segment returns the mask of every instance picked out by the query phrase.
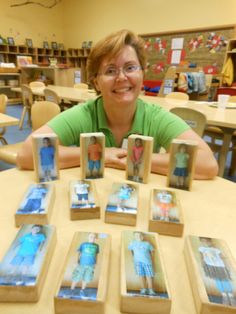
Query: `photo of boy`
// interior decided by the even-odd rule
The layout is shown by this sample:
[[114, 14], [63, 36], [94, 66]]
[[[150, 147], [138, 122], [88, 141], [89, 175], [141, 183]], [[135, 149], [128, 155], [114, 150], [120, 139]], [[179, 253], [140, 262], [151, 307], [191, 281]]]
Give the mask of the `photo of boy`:
[[140, 182], [142, 182], [142, 178], [140, 176], [140, 170], [141, 164], [143, 160], [143, 155], [144, 149], [143, 142], [141, 138], [136, 138], [134, 142], [134, 147], [133, 145], [132, 151], [131, 160], [133, 164], [133, 181]]
[[43, 173], [43, 176], [42, 181], [49, 181], [53, 180], [52, 176], [52, 172], [54, 168], [54, 161], [55, 153], [55, 149], [49, 137], [44, 137], [43, 140], [43, 145], [40, 149], [40, 162]]
[[45, 199], [47, 195], [48, 191], [49, 193], [48, 186], [45, 184], [38, 184], [36, 185], [32, 185], [29, 190], [25, 198], [17, 211], [18, 214], [30, 214], [41, 213], [45, 213]]
[[149, 242], [144, 239], [144, 234], [138, 231], [134, 231], [133, 235], [133, 239], [128, 246], [128, 250], [132, 253], [135, 272], [138, 277], [139, 277], [140, 281], [140, 294], [148, 296], [156, 296], [157, 294], [153, 288], [153, 279], [154, 275], [153, 262], [153, 254], [154, 248]]
[[90, 140], [88, 147], [88, 166], [89, 174], [88, 178], [99, 178], [100, 176], [99, 174], [101, 166], [102, 151], [102, 147], [100, 143], [98, 143], [97, 138], [96, 136], [92, 136], [91, 135]]
[[91, 195], [90, 194], [91, 187], [90, 186], [89, 181], [84, 180], [80, 180], [75, 182], [72, 184], [72, 193], [73, 191], [72, 200], [72, 208], [91, 208], [95, 207], [95, 204], [93, 196]]
[[176, 178], [176, 187], [182, 189], [184, 189], [186, 184], [186, 182], [188, 175], [188, 167], [189, 155], [187, 152], [187, 145], [185, 144], [180, 144], [177, 153], [175, 153], [175, 163], [176, 161], [175, 168], [173, 174]]
[[4, 276], [0, 276], [0, 285], [6, 285], [29, 286], [35, 285], [36, 281], [36, 276], [32, 276], [32, 269], [34, 266], [36, 258], [42, 251], [46, 238], [45, 234], [43, 231], [44, 226], [38, 225], [32, 225], [30, 232], [25, 233], [16, 240], [12, 246], [9, 251], [14, 251], [14, 255], [9, 261], [7, 266], [7, 270], [4, 274]]

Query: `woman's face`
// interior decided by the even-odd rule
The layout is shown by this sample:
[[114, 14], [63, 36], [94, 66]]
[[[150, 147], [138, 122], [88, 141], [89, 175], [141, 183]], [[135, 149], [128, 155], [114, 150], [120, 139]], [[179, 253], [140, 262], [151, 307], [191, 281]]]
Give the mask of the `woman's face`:
[[[134, 104], [140, 92], [143, 82], [143, 73], [141, 68], [131, 73], [126, 74], [121, 70], [128, 66], [140, 66], [140, 64], [136, 53], [133, 47], [129, 46], [125, 46], [120, 52], [117, 56], [111, 59], [108, 57], [104, 58], [99, 69], [99, 73], [95, 80], [96, 87], [101, 93], [103, 97], [105, 106], [110, 105], [114, 106], [117, 105], [121, 106], [125, 105]], [[104, 74], [113, 69], [118, 69], [119, 73], [115, 76], [108, 76]]]

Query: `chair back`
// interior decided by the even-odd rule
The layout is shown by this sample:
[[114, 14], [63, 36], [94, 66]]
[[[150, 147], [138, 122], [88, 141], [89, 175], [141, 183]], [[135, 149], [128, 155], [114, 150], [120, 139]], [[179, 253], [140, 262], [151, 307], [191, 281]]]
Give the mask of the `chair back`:
[[32, 124], [32, 129], [35, 130], [41, 127], [55, 116], [59, 114], [60, 113], [60, 109], [59, 105], [53, 102], [47, 101], [36, 101], [33, 105], [31, 110]]
[[56, 92], [48, 88], [45, 88], [44, 91], [45, 100], [48, 101], [53, 102], [59, 105], [61, 102], [60, 98]]
[[31, 107], [33, 103], [33, 94], [30, 87], [29, 86], [24, 84], [25, 85], [21, 85], [22, 94], [23, 104], [23, 105], [27, 107]]
[[205, 115], [202, 113], [196, 110], [188, 108], [180, 107], [177, 107], [173, 108], [169, 111], [175, 114], [184, 120], [201, 138], [203, 135], [207, 120]]
[[76, 83], [76, 85], [75, 83], [73, 87], [79, 89], [88, 89], [89, 85], [88, 87], [88, 84], [84, 83]]
[[8, 97], [6, 95], [2, 94], [0, 94], [0, 113], [4, 113], [6, 112], [6, 108]]
[[170, 99], [170, 98], [173, 99], [185, 100], [189, 100], [189, 98], [188, 94], [181, 92], [172, 92], [168, 94], [165, 97], [165, 98]]
[[230, 96], [228, 102], [236, 102], [236, 96]]
[[39, 81], [33, 81], [29, 83], [30, 88], [35, 87], [45, 87], [45, 84], [43, 82]]

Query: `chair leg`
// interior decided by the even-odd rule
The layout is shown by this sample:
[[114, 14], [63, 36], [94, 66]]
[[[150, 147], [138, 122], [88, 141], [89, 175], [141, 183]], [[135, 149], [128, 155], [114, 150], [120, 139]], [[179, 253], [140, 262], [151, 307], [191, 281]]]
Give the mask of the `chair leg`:
[[1, 141], [3, 145], [7, 145], [8, 143], [4, 137], [0, 136], [0, 141]]
[[231, 176], [235, 176], [234, 175], [236, 171], [236, 149], [235, 147], [232, 151], [231, 163], [229, 171], [229, 175]]
[[25, 107], [24, 105], [20, 120], [19, 125], [19, 129], [21, 130], [22, 129], [25, 116], [27, 109], [26, 105]]

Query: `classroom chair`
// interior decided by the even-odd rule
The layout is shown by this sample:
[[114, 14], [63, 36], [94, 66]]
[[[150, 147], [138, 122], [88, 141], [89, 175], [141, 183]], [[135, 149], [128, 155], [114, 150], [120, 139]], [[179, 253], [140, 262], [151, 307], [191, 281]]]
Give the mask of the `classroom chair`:
[[189, 100], [189, 95], [185, 93], [181, 92], [172, 92], [168, 94], [164, 97], [168, 99], [174, 99], [185, 100]]
[[23, 109], [19, 124], [19, 129], [21, 130], [23, 126], [24, 120], [26, 113], [28, 113], [28, 124], [30, 127], [31, 123], [31, 109], [33, 102], [33, 94], [30, 87], [27, 85], [25, 84], [21, 86], [22, 94], [23, 105]]
[[[8, 97], [4, 94], [0, 94], [0, 113], [5, 113], [6, 111], [6, 107], [8, 99]], [[5, 138], [3, 136], [6, 131], [6, 127], [2, 127], [4, 128], [1, 128], [0, 135], [0, 140], [2, 143], [3, 144], [7, 144], [7, 142]]]
[[73, 88], [74, 86], [74, 88], [83, 89], [88, 89], [89, 88], [88, 84], [84, 83], [78, 83], [74, 84]]
[[184, 120], [201, 138], [203, 135], [207, 120], [205, 115], [202, 113], [196, 110], [188, 108], [178, 107], [174, 107], [176, 108], [173, 108], [169, 111], [175, 114]]
[[45, 87], [45, 84], [43, 82], [39, 81], [33, 81], [29, 83], [30, 88], [35, 87]]
[[[32, 123], [32, 129], [33, 131], [41, 127], [55, 116], [60, 113], [60, 107], [56, 104], [52, 102], [46, 101], [38, 101], [33, 104], [31, 111]], [[1, 160], [10, 164], [16, 164], [16, 162], [17, 154], [21, 147], [23, 143], [24, 142], [18, 142], [18, 143], [0, 146], [0, 160]]]

